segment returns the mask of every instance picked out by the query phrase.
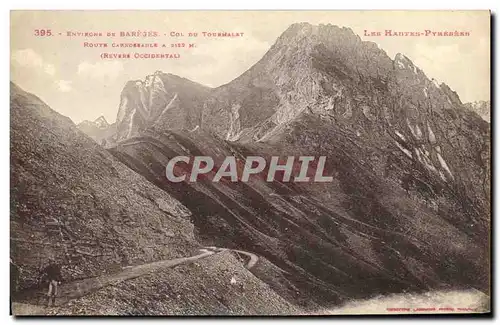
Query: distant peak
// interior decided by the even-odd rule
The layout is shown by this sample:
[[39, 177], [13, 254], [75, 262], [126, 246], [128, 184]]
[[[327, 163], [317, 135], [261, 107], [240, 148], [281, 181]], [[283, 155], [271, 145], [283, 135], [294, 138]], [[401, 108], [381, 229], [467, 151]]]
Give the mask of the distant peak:
[[109, 126], [109, 124], [105, 118], [105, 117], [101, 115], [101, 116], [96, 119], [93, 123], [98, 127], [101, 128], [105, 128]]
[[104, 116], [101, 115], [101, 116], [97, 118], [94, 122], [95, 123], [100, 121], [104, 122], [108, 123], [107, 122]]

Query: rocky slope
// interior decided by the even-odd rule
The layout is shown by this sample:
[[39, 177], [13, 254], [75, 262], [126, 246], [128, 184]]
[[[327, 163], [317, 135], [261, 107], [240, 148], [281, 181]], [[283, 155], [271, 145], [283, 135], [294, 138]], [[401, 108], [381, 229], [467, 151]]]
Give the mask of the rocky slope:
[[[170, 195], [121, 163], [102, 147], [84, 134], [67, 118], [52, 110], [38, 98], [11, 83], [11, 181], [10, 260], [21, 268], [17, 288], [11, 287], [12, 308], [15, 315], [108, 315], [279, 314], [297, 314], [303, 311], [285, 298], [291, 292], [278, 285], [267, 285], [263, 280], [280, 282], [285, 281], [281, 270], [264, 259], [249, 272], [242, 259], [227, 251], [197, 259], [189, 258], [199, 254], [200, 244], [195, 238], [192, 212]], [[63, 281], [55, 307], [45, 308], [47, 284], [39, 282], [40, 271], [51, 259], [61, 265]], [[174, 260], [190, 260], [184, 264], [168, 267]]]
[[474, 102], [466, 103], [465, 106], [472, 111], [476, 112], [478, 115], [486, 121], [490, 123], [491, 117], [491, 107], [490, 101], [476, 101]]
[[109, 124], [103, 116], [101, 116], [93, 121], [86, 120], [78, 124], [77, 127], [82, 131], [93, 139], [98, 143], [104, 146], [116, 142], [116, 127], [115, 123]]
[[[178, 315], [184, 316], [209, 315], [294, 315], [302, 313], [300, 309], [292, 305], [277, 294], [251, 273], [229, 252], [224, 252], [192, 264], [180, 266], [163, 272], [159, 272], [111, 286], [57, 308], [53, 308], [49, 313], [56, 315]], [[233, 277], [235, 282], [231, 283]]]
[[[490, 125], [464, 107], [457, 94], [446, 85], [429, 78], [410, 60], [400, 53], [392, 60], [375, 43], [364, 42], [349, 29], [330, 25], [295, 24], [286, 30], [258, 63], [232, 82], [210, 91], [202, 106], [200, 128], [187, 131], [167, 126], [145, 129], [138, 136], [129, 138], [110, 150], [117, 158], [178, 199], [192, 211], [198, 238], [204, 242], [256, 252], [285, 271], [287, 280], [298, 289], [297, 302], [312, 301], [321, 304], [332, 304], [355, 298], [363, 298], [382, 293], [444, 289], [476, 288], [487, 292], [489, 287], [490, 171]], [[249, 183], [207, 182], [172, 184], [165, 179], [164, 168], [170, 157], [179, 155], [211, 155], [219, 166], [225, 156], [234, 155], [242, 159], [249, 155], [297, 155], [327, 156], [327, 172], [335, 178], [331, 184], [304, 184], [268, 183], [258, 178]]]
[[149, 261], [183, 256], [198, 246], [194, 239], [189, 210], [176, 200], [119, 162], [104, 149], [84, 134], [67, 118], [53, 111], [37, 97], [24, 91], [11, 82], [11, 170], [11, 204], [10, 227], [11, 238], [10, 257], [21, 268], [19, 291], [38, 285], [39, 270], [52, 258], [62, 264], [64, 281], [93, 276], [118, 269], [123, 266]]

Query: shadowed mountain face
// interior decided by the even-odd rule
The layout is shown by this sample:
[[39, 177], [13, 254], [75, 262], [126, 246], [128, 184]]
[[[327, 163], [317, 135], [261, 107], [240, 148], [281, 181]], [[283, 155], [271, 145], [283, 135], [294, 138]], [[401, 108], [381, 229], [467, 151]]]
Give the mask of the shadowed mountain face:
[[[297, 122], [293, 143], [283, 143], [280, 148], [266, 144], [240, 145], [211, 138], [208, 134], [201, 133], [186, 135], [167, 132], [161, 135], [147, 134], [126, 141], [110, 150], [116, 157], [182, 202], [192, 210], [198, 240], [206, 244], [248, 250], [265, 257], [284, 271], [288, 280], [301, 291], [297, 301], [305, 304], [308, 299], [321, 304], [339, 302], [349, 298], [362, 298], [382, 293], [474, 287], [484, 289], [488, 286], [488, 274], [484, 264], [488, 259], [487, 241], [488, 221], [484, 217], [477, 220], [463, 207], [459, 196], [450, 189], [443, 189], [437, 194], [426, 188], [412, 188], [406, 193], [393, 178], [384, 178], [372, 173], [378, 167], [368, 160], [358, 161], [359, 157], [379, 153], [369, 143], [357, 141], [321, 121], [314, 121], [317, 128], [314, 132], [299, 128], [313, 122], [306, 119]], [[214, 157], [219, 166], [225, 155], [236, 155], [240, 157], [253, 154], [266, 155], [276, 154], [278, 150], [281, 155], [292, 155], [300, 150], [307, 155], [328, 152], [328, 174], [335, 175], [334, 183], [301, 185], [280, 182], [270, 183], [255, 179], [248, 183], [241, 183], [200, 181], [196, 183], [170, 183], [164, 176], [165, 166], [169, 158], [179, 155], [206, 155]], [[327, 133], [339, 140], [323, 147], [306, 150], [304, 142], [319, 141]], [[412, 167], [401, 163], [401, 167], [409, 171]], [[431, 187], [445, 186], [431, 183]]]
[[[278, 40], [259, 62], [231, 83], [203, 93], [208, 97], [187, 110], [201, 113], [199, 128], [193, 123], [183, 128], [171, 127], [166, 119], [160, 127], [150, 122], [135, 136], [127, 137], [110, 150], [117, 158], [180, 201], [192, 211], [198, 238], [205, 243], [248, 250], [264, 256], [285, 271], [288, 279], [300, 289], [299, 300], [313, 299], [322, 303], [386, 293], [435, 289], [489, 288], [490, 162], [489, 124], [464, 107], [457, 94], [447, 86], [429, 78], [404, 55], [398, 54], [393, 61], [372, 42], [364, 42], [349, 29], [328, 25], [293, 24]], [[327, 174], [335, 177], [332, 183], [268, 183], [258, 178], [246, 183], [219, 182], [171, 183], [165, 178], [165, 164], [176, 155], [204, 155], [214, 157], [218, 166], [227, 155], [296, 156], [327, 156]], [[167, 98], [157, 105], [167, 107], [172, 99]]]
[[37, 97], [24, 91], [11, 82], [11, 149], [11, 204], [10, 227], [11, 235], [10, 258], [21, 267], [18, 291], [39, 285], [40, 269], [48, 264], [50, 258], [62, 266], [62, 275], [65, 282], [120, 270], [122, 266], [184, 256], [198, 247], [193, 235], [193, 226], [189, 221], [190, 211], [180, 203], [119, 162], [108, 152], [84, 134], [67, 118], [53, 111]]
[[[11, 204], [10, 227], [11, 288], [12, 310], [17, 315], [163, 315], [300, 314], [302, 310], [280, 295], [295, 295], [295, 289], [282, 275], [280, 270], [262, 258], [258, 258], [259, 264], [252, 268], [252, 275], [241, 259], [229, 251], [199, 252], [200, 243], [196, 241], [190, 211], [176, 199], [118, 161], [111, 154], [82, 132], [67, 118], [52, 110], [38, 98], [11, 83]], [[47, 283], [40, 280], [41, 270], [51, 262], [61, 266], [62, 284], [58, 285], [57, 307], [47, 308]], [[275, 280], [288, 285], [279, 285], [276, 292], [260, 278]], [[17, 272], [12, 272], [14, 264], [18, 266]]]

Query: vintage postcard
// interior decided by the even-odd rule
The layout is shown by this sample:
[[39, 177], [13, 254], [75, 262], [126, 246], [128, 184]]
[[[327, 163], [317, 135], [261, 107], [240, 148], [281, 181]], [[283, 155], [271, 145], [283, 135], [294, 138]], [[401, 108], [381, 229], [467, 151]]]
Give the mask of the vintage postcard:
[[490, 11], [11, 11], [10, 110], [10, 298], [12, 315], [358, 315], [491, 314], [491, 251]]

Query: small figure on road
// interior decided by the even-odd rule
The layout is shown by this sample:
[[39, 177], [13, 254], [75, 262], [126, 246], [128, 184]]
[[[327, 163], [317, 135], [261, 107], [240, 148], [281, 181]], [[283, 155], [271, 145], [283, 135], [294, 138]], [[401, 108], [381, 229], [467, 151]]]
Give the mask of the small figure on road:
[[61, 273], [61, 266], [56, 263], [52, 259], [49, 261], [49, 265], [42, 270], [42, 278], [47, 278], [49, 287], [47, 295], [48, 297], [48, 307], [54, 306], [56, 297], [58, 293], [58, 286], [61, 282], [62, 278]]

